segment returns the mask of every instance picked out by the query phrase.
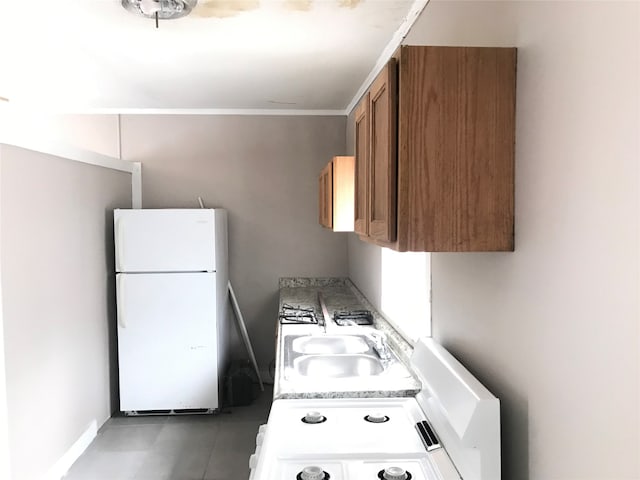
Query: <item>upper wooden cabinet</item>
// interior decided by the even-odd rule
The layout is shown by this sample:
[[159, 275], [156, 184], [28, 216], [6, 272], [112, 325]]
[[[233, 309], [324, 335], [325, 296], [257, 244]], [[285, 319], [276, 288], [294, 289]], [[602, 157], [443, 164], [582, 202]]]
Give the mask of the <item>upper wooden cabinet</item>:
[[[514, 167], [516, 48], [439, 47], [403, 46], [375, 81], [355, 111], [356, 180], [356, 231], [363, 239], [401, 251], [510, 251], [514, 249]], [[367, 181], [360, 181], [361, 173]]]
[[369, 134], [370, 136], [369, 127], [370, 122], [369, 107], [369, 93], [366, 93], [358, 105], [355, 109], [355, 182], [354, 231], [360, 235], [364, 236], [368, 235], [368, 218], [369, 204], [368, 200], [369, 190]]
[[321, 172], [319, 179], [319, 224], [334, 231], [354, 231], [354, 156], [337, 156], [332, 159]]

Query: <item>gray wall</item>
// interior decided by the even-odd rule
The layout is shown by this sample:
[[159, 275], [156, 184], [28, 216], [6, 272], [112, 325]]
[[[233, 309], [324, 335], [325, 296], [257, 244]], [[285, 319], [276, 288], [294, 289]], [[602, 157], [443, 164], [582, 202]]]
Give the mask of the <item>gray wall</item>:
[[[465, 2], [432, 0], [407, 38], [406, 44], [518, 46], [516, 165], [516, 252], [511, 254], [432, 254], [433, 304], [432, 314], [434, 337], [471, 369], [502, 400], [504, 479], [640, 479], [639, 306], [639, 168], [639, 4], [635, 2]], [[350, 275], [366, 293], [379, 283], [379, 248], [363, 244], [352, 235], [349, 241]]]
[[[201, 195], [207, 207], [223, 207], [229, 210], [230, 278], [238, 299], [261, 369], [265, 370], [274, 356], [274, 335], [277, 316], [278, 278], [282, 276], [347, 276], [347, 251], [345, 234], [332, 233], [320, 227], [317, 220], [318, 176], [324, 165], [335, 155], [345, 154], [345, 117], [296, 117], [145, 115], [126, 115], [121, 118], [122, 136], [122, 159], [143, 162], [143, 208], [177, 207], [198, 207], [197, 197]], [[235, 356], [247, 357], [233, 329]]]
[[82, 164], [14, 147], [1, 146], [0, 215], [3, 313], [11, 467], [14, 480], [42, 478], [92, 424], [100, 426], [112, 412], [111, 395], [118, 390], [113, 386], [115, 361], [108, 348], [113, 341], [114, 313], [112, 238], [112, 208], [131, 206], [131, 175]]

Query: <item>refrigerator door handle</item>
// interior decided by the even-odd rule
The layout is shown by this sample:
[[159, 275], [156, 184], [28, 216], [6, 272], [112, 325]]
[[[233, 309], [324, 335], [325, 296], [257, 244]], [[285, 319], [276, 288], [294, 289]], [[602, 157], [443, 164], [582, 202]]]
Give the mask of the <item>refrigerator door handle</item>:
[[116, 299], [117, 297], [116, 306], [116, 310], [118, 326], [122, 328], [126, 328], [128, 326], [126, 324], [124, 310], [125, 312], [124, 283], [124, 275], [121, 274], [116, 276]]

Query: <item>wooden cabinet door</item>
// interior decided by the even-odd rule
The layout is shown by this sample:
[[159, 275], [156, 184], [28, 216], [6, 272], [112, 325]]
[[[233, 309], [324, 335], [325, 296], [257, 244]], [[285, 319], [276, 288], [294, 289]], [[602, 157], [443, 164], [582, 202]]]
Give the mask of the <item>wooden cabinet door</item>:
[[332, 186], [333, 190], [332, 207], [333, 213], [332, 227], [333, 231], [354, 232], [354, 165], [355, 161], [353, 156], [335, 156], [332, 161]]
[[319, 223], [326, 228], [333, 228], [333, 187], [332, 162], [329, 162], [325, 168], [322, 171], [319, 178]]
[[374, 81], [369, 92], [370, 143], [368, 184], [369, 199], [368, 235], [375, 240], [386, 242], [393, 242], [396, 237], [396, 183], [397, 161], [397, 101], [396, 78], [396, 60], [392, 58], [385, 68]]
[[325, 207], [324, 205], [325, 201], [324, 182], [323, 173], [321, 173], [318, 178], [319, 178], [318, 191], [319, 192], [318, 199], [318, 222], [321, 226], [325, 227], [324, 220], [324, 211]]
[[369, 196], [368, 189], [369, 183], [368, 179], [369, 169], [369, 95], [367, 92], [355, 109], [355, 176], [354, 209], [354, 232], [362, 236], [368, 236], [368, 210], [369, 206], [368, 202]]
[[514, 247], [514, 175], [516, 50], [511, 48], [402, 46], [400, 61], [400, 80], [398, 186], [398, 250], [441, 252], [470, 251], [512, 251]]

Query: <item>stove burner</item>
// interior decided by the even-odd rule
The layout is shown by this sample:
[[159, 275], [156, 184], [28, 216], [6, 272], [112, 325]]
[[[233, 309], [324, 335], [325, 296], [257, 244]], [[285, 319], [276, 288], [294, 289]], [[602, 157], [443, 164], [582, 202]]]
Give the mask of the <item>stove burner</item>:
[[395, 467], [391, 466], [393, 467], [388, 467], [382, 470], [378, 474], [378, 478], [381, 480], [410, 480], [412, 477], [411, 473], [407, 471], [400, 467]]
[[311, 411], [306, 414], [301, 420], [303, 422], [309, 424], [317, 424], [325, 422], [328, 419], [319, 412], [315, 411]]
[[371, 423], [384, 423], [390, 420], [391, 419], [387, 416], [379, 412], [376, 412], [371, 414], [364, 417], [364, 420]]
[[296, 477], [297, 480], [330, 480], [330, 475], [320, 467], [316, 466], [308, 466], [303, 468], [303, 469]]
[[317, 324], [318, 322], [313, 308], [309, 307], [293, 306], [284, 302], [281, 312], [279, 314], [280, 324]]
[[366, 310], [355, 310], [353, 311], [339, 311], [335, 312], [333, 318], [335, 322], [338, 326], [367, 325], [373, 325], [373, 317], [370, 311]]

